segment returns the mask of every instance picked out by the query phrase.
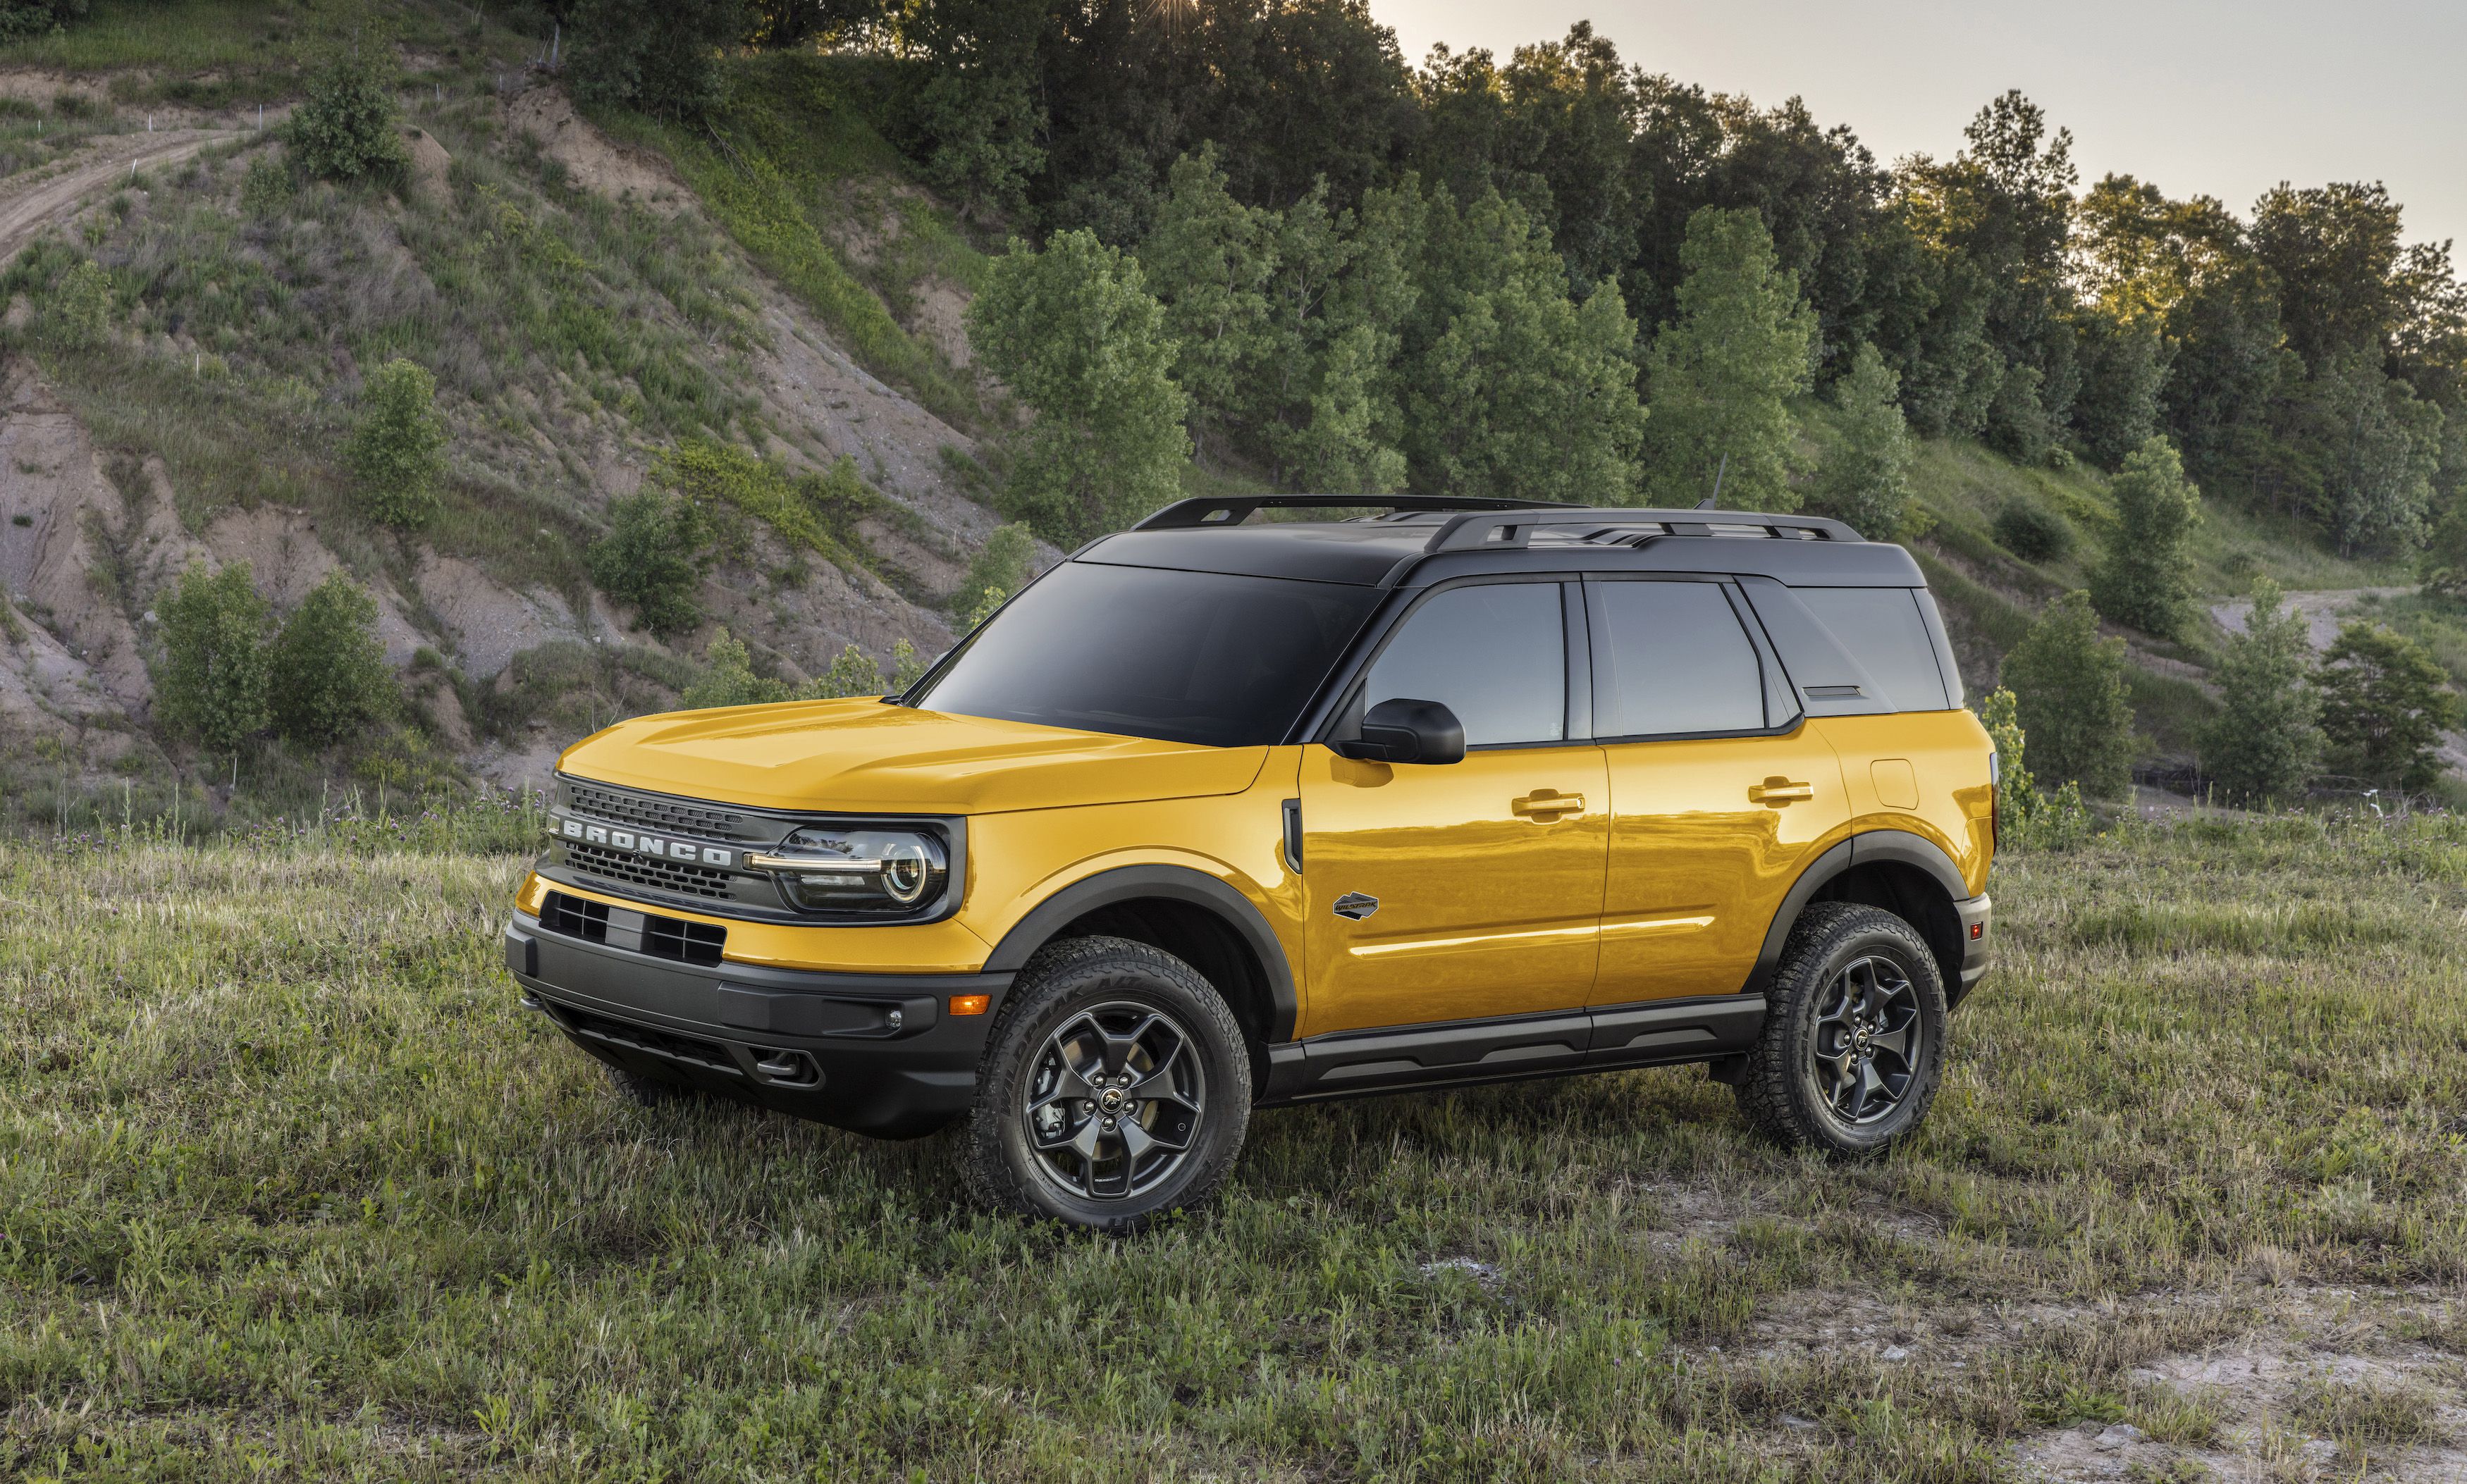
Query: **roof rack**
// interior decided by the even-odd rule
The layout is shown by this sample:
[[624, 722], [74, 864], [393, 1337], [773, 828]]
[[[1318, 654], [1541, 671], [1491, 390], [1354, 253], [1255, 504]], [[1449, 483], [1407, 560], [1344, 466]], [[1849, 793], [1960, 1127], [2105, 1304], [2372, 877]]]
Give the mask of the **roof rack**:
[[1395, 495], [1272, 494], [1185, 499], [1159, 509], [1135, 525], [1132, 529], [1160, 529], [1238, 525], [1261, 508], [1287, 509], [1382, 508], [1398, 512], [1582, 511], [1591, 507], [1558, 503], [1482, 497]]
[[1538, 535], [1548, 544], [1644, 545], [1665, 537], [1718, 537], [1859, 542], [1865, 539], [1846, 524], [1826, 518], [1728, 510], [1625, 509], [1575, 506], [1520, 509], [1509, 519], [1497, 512], [1468, 511], [1444, 522], [1423, 549], [1427, 552], [1528, 547]]

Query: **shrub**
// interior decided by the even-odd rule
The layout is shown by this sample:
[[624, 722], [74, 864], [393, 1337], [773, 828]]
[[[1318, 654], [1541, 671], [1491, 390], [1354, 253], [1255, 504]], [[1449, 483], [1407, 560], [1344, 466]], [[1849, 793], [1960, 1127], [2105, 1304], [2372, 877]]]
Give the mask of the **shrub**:
[[156, 712], [174, 731], [220, 751], [232, 751], [267, 725], [269, 672], [266, 641], [272, 621], [269, 607], [254, 589], [247, 563], [234, 563], [212, 574], [201, 564], [190, 566], [169, 596], [158, 603], [163, 659], [156, 674]]
[[700, 619], [699, 582], [711, 560], [712, 528], [707, 514], [694, 502], [652, 487], [611, 503], [611, 532], [589, 548], [588, 560], [594, 582], [613, 598], [635, 609], [643, 625], [656, 635], [667, 638], [692, 628]]
[[0, 41], [12, 41], [51, 33], [82, 18], [88, 10], [88, 0], [0, 0]]
[[2062, 847], [2081, 842], [2090, 832], [2091, 818], [2078, 784], [2070, 780], [2049, 794], [2040, 791], [2026, 762], [2026, 734], [2020, 721], [2018, 698], [2010, 688], [1999, 687], [1980, 700], [1976, 709], [1998, 753], [2000, 778], [1997, 801], [1997, 840], [2002, 847]]
[[306, 94], [283, 128], [295, 168], [309, 176], [350, 183], [399, 180], [410, 165], [392, 88], [394, 72], [389, 42], [363, 25], [360, 39], [329, 56], [313, 75]]
[[2060, 513], [2027, 497], [2010, 500], [1998, 514], [1993, 528], [1994, 539], [2002, 546], [2026, 562], [2043, 563], [2057, 561], [2070, 554], [2075, 539], [2072, 527]]
[[114, 296], [110, 274], [98, 263], [90, 259], [78, 262], [59, 278], [52, 302], [44, 316], [44, 331], [48, 342], [62, 349], [84, 349], [102, 343], [110, 332]]
[[2284, 607], [2280, 589], [2266, 579], [2256, 585], [2253, 609], [2245, 633], [2231, 638], [2216, 674], [2222, 692], [2222, 710], [2202, 734], [2201, 762], [2226, 798], [2267, 802], [2300, 798], [2316, 773], [2323, 739], [2316, 721], [2320, 701], [2308, 683], [2310, 648], [2303, 616]]
[[1025, 524], [1012, 523], [997, 528], [973, 560], [952, 599], [963, 632], [974, 628], [1024, 585], [1030, 575], [1034, 552], [1032, 534]]
[[375, 631], [378, 606], [371, 594], [337, 569], [313, 589], [283, 625], [269, 656], [271, 714], [277, 731], [286, 740], [305, 747], [328, 747], [376, 722], [392, 717], [399, 703], [399, 691]]
[[2199, 491], [2186, 480], [2176, 449], [2162, 437], [2153, 437], [2128, 457], [2111, 484], [2117, 506], [2117, 527], [2092, 587], [2099, 614], [2158, 637], [2172, 638], [2181, 630], [2192, 596], [2191, 562], [2185, 544], [2201, 518]]
[[439, 509], [435, 486], [442, 472], [446, 431], [434, 404], [435, 379], [425, 369], [398, 357], [386, 363], [369, 377], [361, 397], [361, 418], [344, 452], [347, 461], [362, 482], [363, 500], [372, 517], [388, 526], [408, 529], [425, 524]]
[[2101, 639], [2087, 593], [2073, 592], [2054, 601], [2003, 662], [2002, 679], [2017, 694], [2017, 720], [2031, 741], [2039, 777], [2076, 781], [2085, 795], [2096, 798], [2121, 798], [2129, 789], [2133, 721], [2123, 679], [2124, 644], [2121, 639]]
[[706, 669], [684, 692], [680, 705], [687, 709], [712, 708], [785, 701], [790, 696], [790, 688], [781, 682], [754, 674], [747, 646], [722, 627], [706, 649]]
[[2459, 699], [2446, 687], [2444, 671], [2421, 643], [2379, 625], [2359, 620], [2347, 623], [2322, 658], [2318, 682], [2322, 696], [2321, 728], [2331, 746], [2335, 770], [2376, 785], [2424, 791], [2438, 781], [2444, 770], [2437, 753], [2441, 731], [2459, 723]]
[[740, 38], [747, 21], [742, 0], [580, 0], [572, 10], [574, 91], [584, 101], [620, 104], [667, 117], [698, 118], [718, 101], [721, 89], [717, 60], [719, 49]]

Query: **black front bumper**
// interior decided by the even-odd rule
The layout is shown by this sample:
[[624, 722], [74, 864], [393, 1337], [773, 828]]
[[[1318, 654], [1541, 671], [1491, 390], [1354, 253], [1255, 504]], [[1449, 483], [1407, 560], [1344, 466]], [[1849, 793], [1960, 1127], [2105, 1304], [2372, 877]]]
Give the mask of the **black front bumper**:
[[505, 932], [506, 961], [527, 999], [581, 1047], [611, 1065], [700, 1087], [823, 1123], [890, 1138], [927, 1134], [966, 1111], [992, 1015], [952, 1016], [946, 1010], [951, 995], [988, 995], [998, 1003], [1012, 975], [859, 975], [772, 969], [727, 962], [703, 967], [547, 932], [535, 917], [517, 912]]

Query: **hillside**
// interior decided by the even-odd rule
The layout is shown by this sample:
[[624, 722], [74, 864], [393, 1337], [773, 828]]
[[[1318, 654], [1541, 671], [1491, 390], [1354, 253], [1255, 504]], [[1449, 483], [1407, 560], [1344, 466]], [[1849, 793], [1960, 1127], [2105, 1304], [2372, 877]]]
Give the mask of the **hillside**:
[[[613, 717], [676, 705], [720, 628], [748, 642], [758, 672], [803, 684], [851, 645], [888, 670], [897, 645], [928, 657], [949, 642], [968, 567], [998, 524], [998, 475], [1022, 415], [974, 361], [962, 316], [1009, 222], [996, 213], [962, 221], [878, 129], [873, 74], [832, 58], [779, 53], [732, 59], [723, 100], [698, 126], [612, 108], [577, 111], [537, 35], [450, 4], [394, 7], [410, 175], [392, 191], [303, 183], [286, 170], [280, 128], [328, 24], [323, 11], [203, 2], [153, 9], [109, 1], [78, 28], [0, 48], [0, 776], [9, 819], [44, 821], [172, 800], [268, 816], [342, 787], [538, 783], [559, 746]], [[411, 703], [404, 726], [324, 755], [212, 756], [165, 733], [154, 711], [157, 600], [185, 568], [242, 561], [278, 613], [339, 567], [375, 595], [379, 636]], [[2086, 462], [2016, 463], [1963, 437], [1920, 443], [1912, 540], [1947, 611], [1974, 691], [2049, 598], [2085, 583], [2116, 524], [2105, 477]], [[2456, 678], [2467, 680], [2467, 627], [2410, 594], [2413, 562], [2337, 558], [2313, 531], [2212, 500], [2195, 545], [2207, 618], [2175, 643], [2126, 633], [2143, 760], [2182, 770], [2214, 700], [2207, 674], [2238, 595], [2270, 574], [2326, 615], [2364, 608], [2426, 641]], [[717, 485], [719, 557], [698, 583], [699, 622], [662, 640], [594, 586], [586, 556], [610, 510], [680, 449], [718, 447], [758, 459]], [[451, 442], [442, 517], [405, 534], [373, 524], [339, 457], [368, 371], [397, 355], [433, 371]], [[90, 255], [114, 276], [112, 333], [81, 349], [45, 340], [39, 300], [68, 263]], [[2064, 555], [2031, 563], [1998, 544], [1997, 516], [2019, 501], [2059, 515], [2077, 538]], [[1222, 445], [1181, 476], [1192, 489], [1267, 487], [1267, 473]], [[1837, 436], [1832, 404], [1803, 395], [1794, 409], [1810, 465]]]
[[[656, 140], [618, 143], [577, 115], [558, 87], [525, 77], [516, 38], [485, 32], [458, 56], [406, 48], [402, 97], [417, 169], [399, 193], [293, 185], [252, 103], [171, 104], [147, 96], [190, 92], [156, 70], [0, 70], [10, 172], [0, 179], [0, 260], [11, 260], [9, 323], [23, 332], [48, 259], [90, 252], [123, 284], [120, 323], [106, 344], [70, 351], [19, 332], [0, 369], [0, 747], [12, 770], [11, 805], [124, 777], [159, 787], [186, 753], [151, 727], [148, 627], [157, 595], [189, 564], [243, 561], [279, 612], [339, 564], [375, 594], [386, 657], [410, 682], [418, 723], [376, 770], [536, 783], [557, 746], [615, 715], [672, 705], [711, 635], [723, 625], [751, 644], [758, 666], [793, 683], [821, 672], [849, 643], [887, 666], [895, 642], [930, 656], [949, 641], [947, 600], [996, 519], [965, 485], [978, 445], [962, 423], [982, 416], [946, 281], [891, 311], [872, 288], [831, 300], [795, 257], [864, 264], [865, 243], [826, 240], [802, 216], [748, 251], [736, 200], [694, 186], [709, 158], [671, 160]], [[832, 506], [783, 530], [755, 506], [726, 527], [694, 632], [655, 641], [591, 587], [582, 551], [667, 449], [709, 438], [759, 454], [780, 482], [827, 474]], [[399, 353], [433, 370], [452, 442], [443, 518], [400, 537], [363, 518], [336, 455], [364, 371]], [[909, 191], [872, 232], [878, 260], [904, 222], [937, 216]], [[836, 192], [861, 186], [805, 178], [797, 190], [831, 193], [831, 222], [860, 220]]]

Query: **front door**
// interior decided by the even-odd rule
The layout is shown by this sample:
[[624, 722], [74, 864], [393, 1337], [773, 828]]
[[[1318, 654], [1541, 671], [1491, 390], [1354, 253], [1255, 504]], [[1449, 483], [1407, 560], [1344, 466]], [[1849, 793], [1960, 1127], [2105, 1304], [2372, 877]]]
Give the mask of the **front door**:
[[1406, 697], [1446, 704], [1465, 727], [1467, 755], [1453, 765], [1395, 765], [1347, 760], [1322, 744], [1306, 748], [1301, 783], [1306, 917], [1306, 1034], [1582, 1008], [1594, 978], [1609, 814], [1603, 753], [1588, 742], [1569, 743], [1567, 588], [1555, 580], [1471, 584], [1437, 590], [1415, 606], [1370, 665], [1362, 706]]
[[1849, 813], [1838, 754], [1804, 721], [1769, 647], [1757, 641], [1725, 582], [1634, 579], [1587, 582], [1594, 651], [1596, 732], [1604, 742], [1613, 817], [1595, 1005], [1738, 992], [1755, 963], [1772, 918], [1799, 872], [1845, 830]]

